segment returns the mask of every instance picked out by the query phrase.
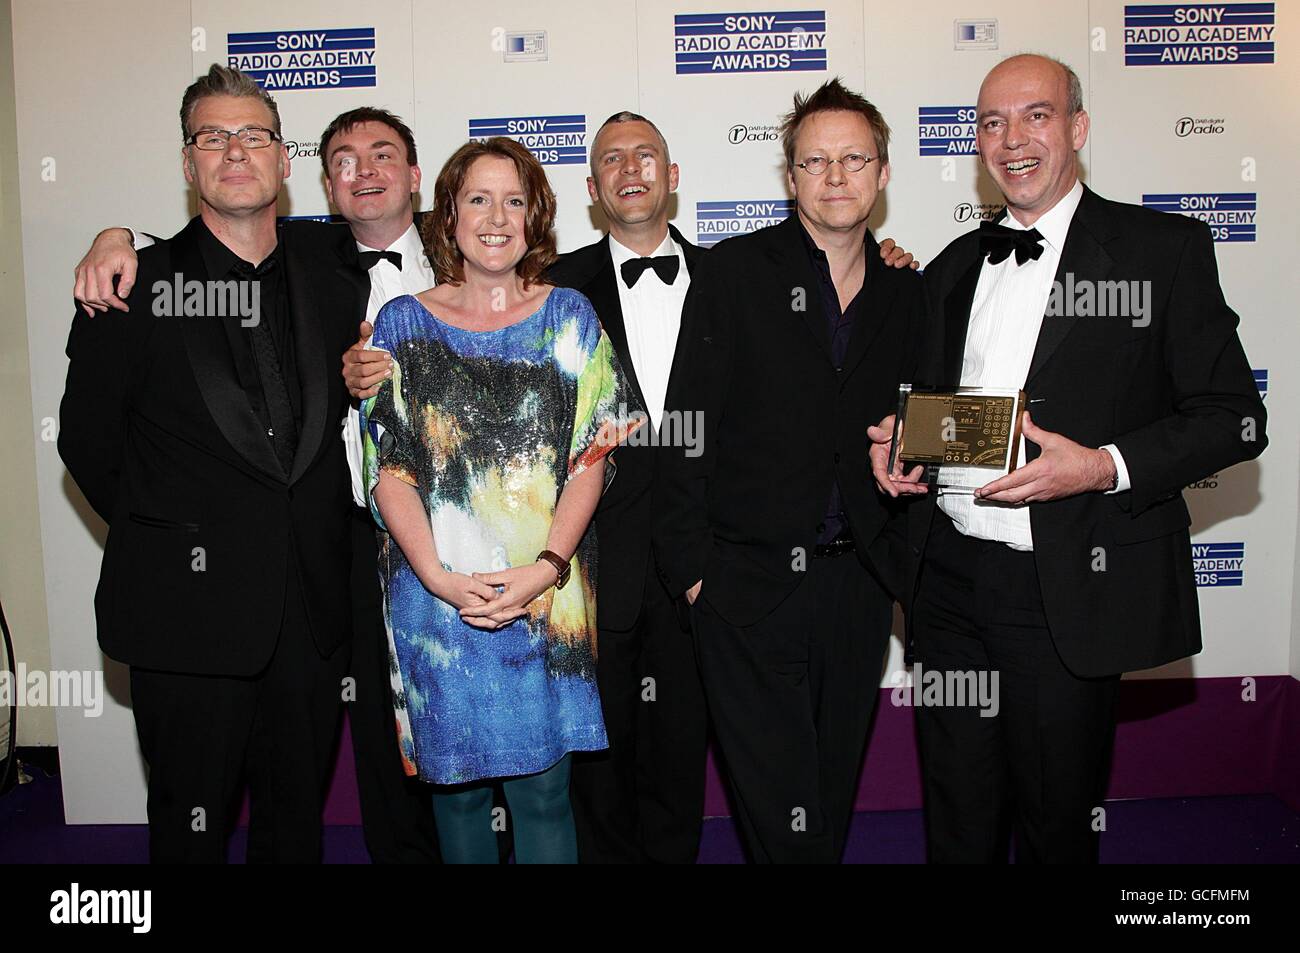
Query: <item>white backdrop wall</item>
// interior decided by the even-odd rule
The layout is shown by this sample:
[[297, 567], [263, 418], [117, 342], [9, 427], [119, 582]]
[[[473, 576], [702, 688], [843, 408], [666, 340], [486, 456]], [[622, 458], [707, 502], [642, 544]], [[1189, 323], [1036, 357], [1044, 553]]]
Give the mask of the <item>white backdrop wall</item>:
[[[1210, 478], [1187, 493], [1202, 554], [1239, 575], [1200, 564], [1206, 651], [1195, 659], [1147, 675], [1237, 676], [1300, 673], [1292, 592], [1296, 569], [1299, 450], [1292, 369], [1300, 350], [1294, 315], [1300, 242], [1296, 177], [1299, 3], [1201, 5], [1241, 34], [1231, 43], [1189, 36], [1188, 4], [1126, 11], [1164, 29], [1161, 45], [1125, 50], [1126, 10], [1122, 0], [1065, 0], [1035, 5], [999, 0], [938, 0], [902, 5], [846, 0], [759, 3], [644, 0], [460, 3], [410, 0], [254, 2], [250, 0], [14, 0], [14, 46], [34, 435], [53, 668], [106, 671], [112, 701], [98, 720], [59, 711], [66, 813], [73, 824], [142, 821], [144, 790], [123, 672], [95, 647], [92, 602], [104, 533], [41, 432], [63, 392], [71, 269], [98, 227], [129, 222], [169, 235], [193, 212], [179, 168], [178, 104], [183, 88], [212, 62], [238, 57], [274, 88], [295, 160], [281, 212], [298, 216], [327, 213], [316, 147], [321, 129], [339, 111], [363, 104], [386, 105], [415, 129], [425, 175], [424, 207], [441, 161], [468, 136], [516, 130], [543, 158], [559, 198], [559, 240], [562, 251], [593, 241], [602, 223], [585, 194], [586, 153], [599, 122], [620, 108], [640, 111], [659, 123], [683, 172], [673, 220], [686, 236], [704, 243], [778, 220], [790, 210], [775, 127], [793, 95], [837, 74], [878, 104], [893, 128], [892, 180], [871, 224], [926, 259], [996, 208], [996, 194], [971, 153], [970, 115], [981, 76], [1001, 57], [1020, 50], [1050, 53], [1071, 62], [1083, 80], [1094, 131], [1082, 157], [1086, 181], [1106, 197], [1138, 203], [1151, 196], [1206, 196], [1234, 207], [1237, 239], [1216, 245], [1222, 282], [1269, 405], [1271, 446], [1263, 460]], [[1130, 66], [1127, 58], [1186, 58], [1189, 47], [1272, 62]], [[884, 678], [902, 665], [896, 645]]]

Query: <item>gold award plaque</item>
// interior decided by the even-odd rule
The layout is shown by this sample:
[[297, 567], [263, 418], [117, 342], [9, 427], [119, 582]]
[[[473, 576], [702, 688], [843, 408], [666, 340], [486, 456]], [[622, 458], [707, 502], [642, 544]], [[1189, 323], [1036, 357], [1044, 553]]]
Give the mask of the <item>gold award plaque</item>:
[[963, 387], [945, 390], [917, 388], [905, 384], [901, 388], [890, 462], [900, 460], [906, 465], [925, 464], [932, 473], [939, 467], [979, 469], [980, 485], [1015, 469], [1019, 451], [1021, 413], [1025, 404], [1025, 394], [1019, 390], [976, 387]]

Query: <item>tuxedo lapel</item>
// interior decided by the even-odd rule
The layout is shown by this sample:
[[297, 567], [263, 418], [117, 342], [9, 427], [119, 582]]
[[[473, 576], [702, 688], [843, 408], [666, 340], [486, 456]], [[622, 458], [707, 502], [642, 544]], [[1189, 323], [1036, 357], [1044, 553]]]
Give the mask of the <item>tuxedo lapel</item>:
[[[1115, 263], [1102, 245], [1112, 237], [1105, 217], [1102, 202], [1095, 194], [1085, 188], [1067, 234], [1055, 277], [1058, 287], [1066, 287], [1066, 274], [1073, 274], [1075, 282], [1086, 280], [1098, 282], [1106, 279]], [[1044, 316], [1026, 381], [1026, 389], [1076, 324], [1078, 316], [1071, 313], [1074, 309], [1064, 309], [1066, 314]]]
[[705, 250], [685, 239], [679, 231], [673, 226], [669, 225], [670, 234], [682, 249], [688, 274], [693, 276], [694, 272]]
[[334, 363], [326, 352], [324, 318], [336, 304], [322, 297], [328, 293], [327, 263], [316, 253], [289, 230], [281, 228], [279, 236], [288, 278], [290, 317], [301, 397], [302, 422], [290, 480], [291, 484], [300, 478], [316, 455], [324, 434], [329, 400], [330, 373]]
[[619, 279], [614, 268], [607, 237], [598, 244], [599, 266], [584, 286], [578, 289], [590, 300], [616, 354], [641, 408], [646, 406], [643, 394], [630, 353], [625, 322], [617, 283]]
[[[247, 347], [241, 335], [246, 333], [237, 315], [226, 317], [200, 315], [178, 317], [185, 348], [198, 388], [211, 417], [230, 446], [256, 470], [278, 483], [284, 483], [284, 474], [272, 445], [250, 405], [235, 355], [242, 354]], [[185, 280], [207, 281], [209, 277], [195, 235], [195, 229], [202, 227], [197, 218], [173, 241], [173, 264]], [[245, 366], [243, 378], [251, 371]]]
[[937, 386], [956, 386], [960, 384], [964, 354], [964, 349], [974, 297], [984, 256], [977, 254], [974, 260], [966, 269], [950, 290], [944, 301], [944, 319], [942, 380], [927, 382]]
[[869, 235], [865, 246], [866, 260], [863, 300], [852, 329], [841, 378], [843, 386], [856, 366], [861, 362], [886, 325], [897, 293], [897, 283], [888, 280], [886, 272], [889, 267], [879, 258], [879, 246]]

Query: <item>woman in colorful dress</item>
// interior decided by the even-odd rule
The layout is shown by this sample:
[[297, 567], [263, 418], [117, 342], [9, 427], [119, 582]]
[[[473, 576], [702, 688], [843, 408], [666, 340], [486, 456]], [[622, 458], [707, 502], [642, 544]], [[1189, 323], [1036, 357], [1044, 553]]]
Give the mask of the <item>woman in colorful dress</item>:
[[595, 545], [587, 527], [607, 480], [606, 457], [644, 418], [628, 409], [630, 391], [609, 341], [584, 295], [545, 284], [543, 272], [555, 260], [554, 197], [538, 160], [513, 140], [495, 138], [461, 147], [441, 170], [423, 239], [439, 284], [421, 295], [399, 297], [378, 312], [371, 346], [391, 352], [393, 376], [361, 409], [370, 512], [386, 533], [380, 556], [399, 740], [406, 772], [438, 785], [433, 801], [441, 848], [447, 862], [498, 862], [492, 796], [494, 781], [504, 780], [518, 862], [576, 862], [576, 842], [568, 797], [570, 753], [607, 747], [595, 677]]

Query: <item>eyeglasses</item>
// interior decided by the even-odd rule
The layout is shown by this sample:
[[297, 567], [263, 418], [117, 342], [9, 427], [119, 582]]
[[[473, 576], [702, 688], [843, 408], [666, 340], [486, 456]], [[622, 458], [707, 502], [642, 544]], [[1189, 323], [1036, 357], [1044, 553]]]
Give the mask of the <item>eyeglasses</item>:
[[821, 175], [828, 169], [831, 163], [839, 162], [845, 172], [853, 173], [859, 171], [879, 157], [870, 157], [855, 153], [851, 153], [836, 159], [829, 159], [823, 156], [815, 156], [795, 165], [812, 175]]
[[270, 129], [254, 126], [247, 126], [235, 131], [220, 129], [202, 129], [192, 134], [184, 140], [184, 145], [192, 145], [201, 150], [210, 151], [225, 150], [231, 137], [237, 137], [243, 147], [251, 149], [264, 148], [281, 139], [280, 135]]

